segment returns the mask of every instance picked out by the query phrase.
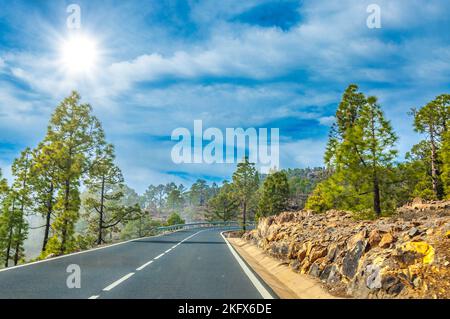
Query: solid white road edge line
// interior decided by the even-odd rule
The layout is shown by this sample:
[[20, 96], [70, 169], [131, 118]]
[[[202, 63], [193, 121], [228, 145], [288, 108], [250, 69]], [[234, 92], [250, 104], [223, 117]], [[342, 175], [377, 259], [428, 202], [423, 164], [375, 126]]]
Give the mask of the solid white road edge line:
[[101, 296], [98, 295], [94, 295], [88, 298], [89, 299], [91, 300], [99, 298]]
[[121, 283], [128, 279], [136, 273], [132, 272], [124, 276], [118, 280], [111, 284], [102, 290], [105, 291], [109, 291], [113, 289], [113, 288], [117, 286]]
[[230, 250], [232, 254], [238, 262], [238, 263], [258, 291], [264, 299], [274, 299], [274, 298], [263, 285], [248, 267], [235, 250], [229, 242], [228, 242], [223, 234], [225, 232], [221, 232], [220, 234]]

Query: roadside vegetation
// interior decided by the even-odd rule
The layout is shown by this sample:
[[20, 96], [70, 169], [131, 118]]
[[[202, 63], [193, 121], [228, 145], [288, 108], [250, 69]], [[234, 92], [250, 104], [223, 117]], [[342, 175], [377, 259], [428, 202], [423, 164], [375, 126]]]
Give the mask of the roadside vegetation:
[[13, 181], [11, 185], [0, 175], [0, 264], [6, 267], [25, 262], [24, 243], [32, 230], [27, 220], [31, 216], [40, 216], [42, 224], [37, 227], [43, 234], [39, 259], [64, 254], [120, 240], [152, 235], [156, 227], [202, 220], [240, 221], [244, 224], [265, 216], [276, 215], [283, 211], [307, 208], [321, 213], [334, 208], [354, 212], [355, 218], [371, 219], [392, 214], [396, 208], [417, 197], [429, 200], [450, 199], [450, 94], [443, 94], [422, 107], [411, 109], [410, 114], [415, 130], [422, 139], [406, 155], [405, 160], [399, 160], [396, 144], [398, 138], [376, 97], [363, 95], [356, 85], [350, 85], [345, 91], [338, 107], [324, 157], [325, 168], [298, 168], [273, 171], [266, 175], [258, 173], [254, 163], [245, 158], [238, 164], [232, 180], [209, 184], [200, 178], [188, 188], [174, 183], [151, 185], [140, 195], [126, 185], [122, 173], [115, 160], [114, 146], [108, 142], [100, 121], [94, 116], [90, 105], [82, 103], [79, 94], [74, 92], [57, 106], [50, 119], [46, 136], [35, 148], [26, 148], [12, 164]]

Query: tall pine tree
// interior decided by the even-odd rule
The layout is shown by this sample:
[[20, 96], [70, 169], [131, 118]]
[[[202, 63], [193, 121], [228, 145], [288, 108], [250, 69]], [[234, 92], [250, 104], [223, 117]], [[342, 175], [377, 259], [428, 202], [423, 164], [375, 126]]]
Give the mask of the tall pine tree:
[[397, 138], [379, 106], [375, 97], [366, 98], [363, 93], [359, 92], [357, 85], [350, 85], [346, 90], [336, 113], [336, 122], [332, 128], [325, 156], [327, 167], [335, 173], [327, 180], [319, 184], [308, 200], [307, 208], [321, 211], [333, 208], [345, 209], [357, 212], [371, 211], [377, 216], [381, 216], [383, 209], [391, 211], [394, 205], [387, 190], [389, 184], [393, 183], [392, 166], [397, 153], [394, 147]]
[[259, 182], [259, 177], [254, 163], [249, 162], [248, 157], [245, 157], [242, 162], [238, 163], [237, 168], [232, 178], [233, 180], [233, 187], [238, 201], [242, 209], [243, 226], [243, 230], [246, 231], [246, 225], [248, 209], [254, 198], [258, 188]]
[[97, 237], [96, 243], [99, 245], [105, 242], [105, 232], [108, 230], [129, 219], [135, 218], [140, 212], [140, 208], [132, 206], [129, 207], [122, 205], [121, 201], [124, 195], [122, 191], [124, 181], [121, 170], [114, 163], [115, 156], [113, 146], [109, 143], [102, 152], [101, 156], [91, 168], [85, 183], [88, 188], [88, 195], [84, 204], [88, 212], [89, 227], [92, 232], [96, 233]]
[[257, 217], [265, 216], [276, 215], [283, 211], [287, 209], [290, 191], [289, 190], [289, 185], [287, 176], [284, 171], [277, 171], [279, 172], [274, 172], [268, 175], [264, 182], [262, 186], [260, 200], [259, 198]]
[[448, 130], [448, 128], [450, 117], [450, 95], [444, 94], [439, 96], [434, 100], [419, 109], [412, 109], [412, 113], [414, 116], [414, 127], [416, 131], [425, 135], [430, 150], [429, 155], [430, 159], [429, 164], [430, 165], [429, 170], [431, 174], [431, 189], [435, 199], [440, 199], [444, 196], [443, 185], [441, 178], [442, 170], [442, 160], [445, 160], [446, 154], [440, 155], [441, 147]]
[[54, 234], [47, 244], [46, 253], [63, 254], [72, 251], [75, 247], [75, 224], [79, 218], [80, 198], [79, 187], [82, 176], [88, 172], [98, 158], [98, 154], [105, 144], [103, 130], [97, 118], [92, 115], [92, 107], [88, 104], [80, 103], [80, 96], [76, 91], [69, 95], [56, 109], [51, 118], [44, 144], [53, 146], [57, 152], [54, 159], [59, 170], [57, 179], [59, 184], [54, 210], [55, 214], [55, 219], [52, 225]]
[[232, 220], [237, 216], [238, 202], [235, 195], [233, 187], [229, 182], [225, 181], [220, 188], [216, 195], [211, 198], [208, 202], [207, 209], [207, 217], [211, 220], [217, 220], [228, 221]]

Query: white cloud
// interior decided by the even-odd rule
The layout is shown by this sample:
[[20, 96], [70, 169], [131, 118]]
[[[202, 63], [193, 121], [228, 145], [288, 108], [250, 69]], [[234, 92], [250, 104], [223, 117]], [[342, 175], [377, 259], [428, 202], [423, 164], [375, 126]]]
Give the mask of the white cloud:
[[280, 145], [281, 165], [282, 168], [297, 167], [314, 167], [323, 166], [323, 155], [325, 150], [326, 144], [326, 140], [322, 139], [305, 139], [297, 141], [283, 144]]
[[[17, 52], [4, 57], [8, 62], [7, 72], [19, 82], [31, 87], [31, 93], [0, 83], [0, 113], [1, 137], [28, 143], [37, 140], [45, 128], [50, 113], [57, 103], [75, 87], [81, 92], [84, 100], [91, 103], [104, 124], [107, 135], [116, 145], [118, 159], [131, 186], [141, 189], [147, 184], [168, 181], [176, 177], [163, 172], [179, 170], [197, 174], [230, 176], [233, 166], [202, 165], [175, 166], [170, 163], [170, 143], [150, 140], [151, 136], [168, 136], [175, 127], [191, 127], [194, 119], [201, 119], [209, 127], [257, 127], [280, 118], [316, 119], [322, 125], [329, 126], [335, 118], [328, 116], [338, 102], [345, 86], [351, 82], [365, 83], [363, 89], [378, 95], [394, 126], [401, 133], [400, 150], [405, 151], [415, 139], [405, 114], [409, 108], [430, 98], [449, 82], [450, 70], [450, 46], [435, 39], [413, 34], [401, 41], [390, 41], [378, 36], [380, 32], [369, 30], [365, 24], [367, 16], [366, 7], [372, 1], [304, 1], [301, 8], [302, 22], [288, 31], [230, 23], [229, 19], [254, 5], [256, 1], [204, 2], [192, 3], [191, 18], [205, 31], [201, 39], [158, 39], [168, 35], [158, 28], [135, 33], [133, 21], [117, 30], [121, 35], [108, 42], [115, 50], [123, 40], [136, 45], [102, 61], [93, 79], [75, 80], [64, 77], [51, 54], [42, 56], [27, 52]], [[436, 3], [424, 3], [420, 1], [398, 2], [380, 0], [383, 27], [395, 32], [425, 27], [435, 19], [442, 19], [442, 7]], [[297, 141], [295, 136], [289, 142], [280, 146], [282, 167], [314, 166], [321, 165], [325, 142], [321, 138]], [[131, 13], [135, 16], [143, 19], [150, 9], [139, 12], [134, 8]], [[382, 90], [370, 90], [373, 83], [393, 88]], [[176, 84], [160, 85], [166, 80], [176, 80]], [[5, 61], [0, 57], [0, 70], [5, 70]], [[117, 19], [124, 17], [120, 11], [114, 11]], [[401, 92], [394, 87], [399, 85], [407, 87]], [[417, 93], [419, 88], [432, 93]], [[130, 9], [131, 5], [125, 5], [120, 10]], [[131, 38], [121, 37], [127, 32]], [[108, 21], [110, 30], [115, 28]]]
[[330, 126], [334, 123], [335, 119], [335, 117], [333, 116], [325, 116], [327, 117], [323, 117], [319, 118], [319, 123], [322, 125], [326, 126]]

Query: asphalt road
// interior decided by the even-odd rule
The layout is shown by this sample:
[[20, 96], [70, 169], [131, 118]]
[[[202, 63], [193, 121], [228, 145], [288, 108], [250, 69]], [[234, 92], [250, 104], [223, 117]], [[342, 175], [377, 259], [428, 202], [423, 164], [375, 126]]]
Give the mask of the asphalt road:
[[[126, 298], [139, 299], [156, 298], [179, 299], [207, 299], [211, 298], [232, 299], [257, 299], [268, 296], [268, 292], [260, 282], [239, 263], [217, 229], [197, 229], [180, 231], [157, 237], [146, 238], [37, 263], [7, 270], [0, 272], [0, 299], [26, 298], [39, 299], [44, 298], [61, 299], [80, 298], [103, 299]], [[68, 288], [66, 281], [73, 274], [66, 271], [70, 265], [78, 265], [80, 270], [80, 288]]]

